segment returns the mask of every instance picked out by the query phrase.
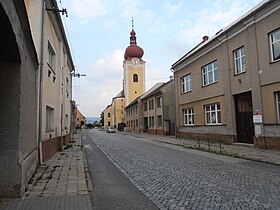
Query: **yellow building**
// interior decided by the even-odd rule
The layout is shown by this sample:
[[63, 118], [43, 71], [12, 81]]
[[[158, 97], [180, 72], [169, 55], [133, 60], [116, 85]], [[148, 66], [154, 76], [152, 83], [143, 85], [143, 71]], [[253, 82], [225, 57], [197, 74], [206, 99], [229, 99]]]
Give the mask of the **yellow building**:
[[111, 126], [112, 126], [112, 105], [108, 105], [104, 111], [104, 127]]
[[132, 29], [130, 33], [130, 45], [126, 48], [124, 56], [123, 67], [123, 90], [116, 96], [112, 99], [112, 103], [104, 110], [104, 126], [111, 126], [118, 127], [120, 124], [125, 122], [125, 113], [124, 108], [127, 106], [137, 98], [142, 95], [145, 91], [145, 61], [141, 60], [144, 53], [143, 49], [137, 45], [136, 38], [136, 33], [134, 30], [134, 26], [132, 21]]

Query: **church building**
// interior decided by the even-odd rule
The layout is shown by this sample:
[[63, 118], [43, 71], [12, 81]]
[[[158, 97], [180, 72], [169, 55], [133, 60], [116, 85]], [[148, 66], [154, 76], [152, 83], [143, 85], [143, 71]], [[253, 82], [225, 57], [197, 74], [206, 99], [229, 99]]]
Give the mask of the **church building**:
[[130, 45], [126, 48], [124, 56], [123, 67], [123, 90], [119, 91], [121, 92], [113, 98], [111, 104], [107, 106], [107, 107], [104, 111], [104, 127], [112, 126], [117, 128], [120, 124], [125, 122], [125, 113], [124, 108], [145, 92], [145, 62], [142, 58], [144, 54], [144, 50], [137, 45], [136, 37], [136, 33], [134, 29], [133, 19], [132, 21], [132, 29], [130, 33]]

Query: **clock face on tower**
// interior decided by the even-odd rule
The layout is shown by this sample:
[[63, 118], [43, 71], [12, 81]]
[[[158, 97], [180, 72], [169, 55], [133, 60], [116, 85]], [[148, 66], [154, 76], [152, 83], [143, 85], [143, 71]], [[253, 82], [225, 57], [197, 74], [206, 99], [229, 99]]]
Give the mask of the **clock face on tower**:
[[131, 62], [132, 62], [133, 65], [138, 65], [139, 63], [139, 59], [137, 58], [132, 58]]

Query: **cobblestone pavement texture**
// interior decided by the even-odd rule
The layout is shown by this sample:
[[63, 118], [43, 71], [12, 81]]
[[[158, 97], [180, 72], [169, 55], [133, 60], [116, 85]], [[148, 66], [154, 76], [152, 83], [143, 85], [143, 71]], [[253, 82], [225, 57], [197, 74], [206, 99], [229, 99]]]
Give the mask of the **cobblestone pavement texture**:
[[108, 210], [112, 209], [117, 209], [126, 210], [130, 209], [137, 210], [143, 209], [144, 210], [151, 210], [158, 209], [156, 205], [150, 200], [130, 182], [127, 178], [105, 155], [100, 149], [92, 140], [88, 135], [84, 137], [84, 144], [87, 156], [88, 163], [92, 178], [94, 186], [94, 195], [92, 196], [92, 200], [96, 199], [93, 203], [93, 209], [104, 209]]
[[11, 199], [1, 202], [0, 209], [32, 209], [36, 210], [41, 209], [92, 209], [92, 208], [88, 191], [86, 163], [84, 161], [84, 154], [80, 134], [75, 134], [71, 143], [65, 146], [63, 151], [57, 153], [41, 165], [39, 165], [35, 173], [27, 185], [25, 193], [21, 199]]
[[189, 149], [170, 144], [160, 143], [165, 138], [156, 139], [152, 136], [113, 134], [108, 134], [103, 131], [93, 130], [88, 133], [96, 143], [106, 154], [132, 182], [142, 192], [150, 199], [161, 209], [250, 209], [280, 209], [280, 167], [275, 165], [205, 152], [197, 150]]

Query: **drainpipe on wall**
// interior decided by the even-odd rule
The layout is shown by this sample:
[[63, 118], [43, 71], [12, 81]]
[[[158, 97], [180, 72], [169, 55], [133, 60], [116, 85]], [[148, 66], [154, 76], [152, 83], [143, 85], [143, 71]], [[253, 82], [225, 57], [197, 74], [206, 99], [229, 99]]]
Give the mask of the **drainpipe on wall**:
[[41, 31], [40, 50], [40, 54], [39, 75], [40, 73], [39, 80], [39, 94], [38, 98], [39, 100], [38, 107], [39, 105], [39, 109], [38, 124], [39, 122], [38, 131], [38, 137], [39, 155], [39, 164], [42, 164], [43, 160], [42, 151], [42, 104], [43, 86], [43, 75], [44, 57], [44, 23], [45, 5], [45, 0], [42, 0], [42, 6], [41, 25]]

